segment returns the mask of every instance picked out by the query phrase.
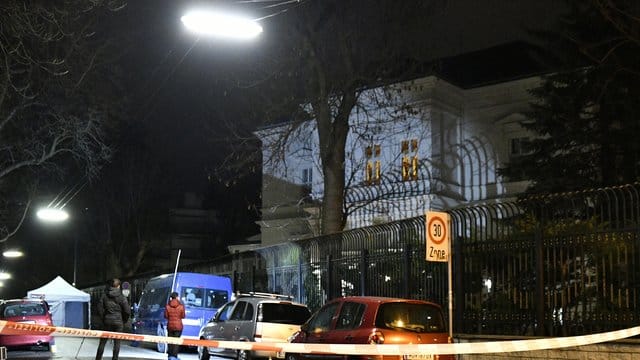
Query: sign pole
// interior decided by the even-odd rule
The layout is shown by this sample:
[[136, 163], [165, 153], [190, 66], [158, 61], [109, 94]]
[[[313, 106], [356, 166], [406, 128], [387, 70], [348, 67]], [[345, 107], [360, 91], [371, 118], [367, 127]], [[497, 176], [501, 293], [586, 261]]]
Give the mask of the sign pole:
[[452, 264], [451, 241], [449, 241], [449, 246], [448, 269], [448, 302], [449, 324], [449, 336], [452, 341], [453, 339], [453, 287]]
[[181, 249], [178, 249], [178, 253], [177, 255], [175, 268], [174, 273], [174, 275], [171, 288], [171, 292], [175, 291], [175, 286], [176, 280], [179, 264], [180, 261]]
[[452, 248], [450, 232], [450, 217], [448, 213], [444, 212], [427, 211], [425, 216], [426, 242], [426, 252], [425, 256], [427, 261], [440, 262], [447, 262], [448, 274], [448, 304], [449, 326], [449, 337], [453, 340], [453, 287], [452, 264]]

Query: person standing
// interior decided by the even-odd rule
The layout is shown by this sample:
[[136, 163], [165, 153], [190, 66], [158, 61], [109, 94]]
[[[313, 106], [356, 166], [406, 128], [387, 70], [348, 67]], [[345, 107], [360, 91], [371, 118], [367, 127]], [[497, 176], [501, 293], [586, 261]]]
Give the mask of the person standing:
[[[185, 317], [185, 308], [178, 298], [179, 294], [176, 292], [172, 292], [168, 303], [165, 307], [164, 317], [168, 320], [167, 325], [167, 335], [170, 337], [180, 337], [183, 330], [183, 325], [182, 321]], [[168, 359], [173, 360], [178, 359], [177, 357], [180, 345], [174, 344], [168, 344]]]
[[[119, 279], [115, 278], [110, 281], [109, 287], [101, 297], [97, 306], [97, 312], [102, 321], [104, 331], [122, 332], [125, 324], [128, 320], [131, 314], [131, 310], [127, 301], [121, 290], [121, 283]], [[101, 337], [99, 343], [95, 360], [101, 360], [102, 358], [105, 346], [108, 339]], [[113, 339], [113, 354], [112, 359], [117, 360], [119, 356], [120, 344], [121, 340], [117, 339]]]

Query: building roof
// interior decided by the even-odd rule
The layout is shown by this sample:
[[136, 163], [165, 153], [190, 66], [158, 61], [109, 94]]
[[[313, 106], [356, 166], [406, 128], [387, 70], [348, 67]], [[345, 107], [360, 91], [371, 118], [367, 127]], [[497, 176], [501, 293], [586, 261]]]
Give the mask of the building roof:
[[461, 88], [466, 89], [540, 75], [551, 71], [551, 66], [543, 60], [543, 51], [540, 47], [521, 41], [517, 41], [438, 60], [435, 72], [437, 76]]

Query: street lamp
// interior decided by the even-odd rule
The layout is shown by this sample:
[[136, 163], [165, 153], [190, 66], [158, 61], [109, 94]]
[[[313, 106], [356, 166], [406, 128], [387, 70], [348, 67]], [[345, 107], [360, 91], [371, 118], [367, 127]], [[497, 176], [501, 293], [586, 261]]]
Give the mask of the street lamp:
[[40, 209], [37, 213], [37, 217], [44, 221], [49, 222], [61, 222], [65, 221], [69, 218], [69, 214], [61, 208], [53, 208], [47, 207]]
[[3, 251], [2, 255], [6, 258], [15, 258], [20, 257], [24, 255], [23, 252], [17, 249], [9, 249], [4, 251]]
[[238, 16], [212, 11], [197, 10], [189, 12], [180, 18], [186, 28], [196, 33], [235, 39], [251, 39], [256, 37], [263, 31], [261, 26], [254, 20], [249, 19]]

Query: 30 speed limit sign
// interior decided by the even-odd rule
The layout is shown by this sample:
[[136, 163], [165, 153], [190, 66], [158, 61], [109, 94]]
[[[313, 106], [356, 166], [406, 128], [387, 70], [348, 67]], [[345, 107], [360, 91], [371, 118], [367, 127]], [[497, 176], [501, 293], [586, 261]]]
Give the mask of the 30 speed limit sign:
[[449, 226], [450, 218], [448, 213], [428, 211], [426, 214], [426, 261], [446, 262], [449, 260], [450, 252], [450, 235]]

